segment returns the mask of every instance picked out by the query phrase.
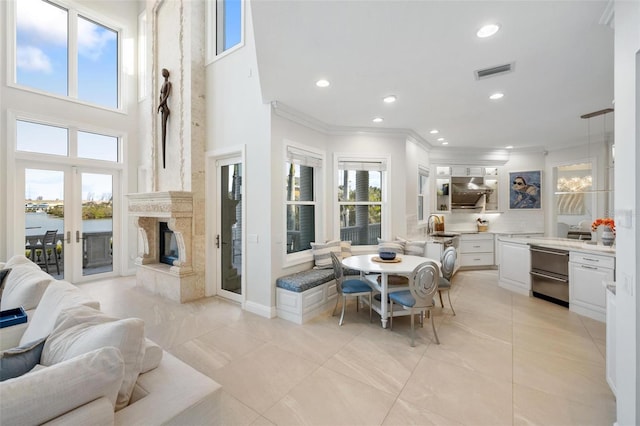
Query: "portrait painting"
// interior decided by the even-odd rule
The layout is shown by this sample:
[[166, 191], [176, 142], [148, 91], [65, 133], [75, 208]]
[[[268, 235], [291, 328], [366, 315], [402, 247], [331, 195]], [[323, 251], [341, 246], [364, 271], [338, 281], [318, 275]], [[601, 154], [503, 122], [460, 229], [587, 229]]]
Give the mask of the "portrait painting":
[[535, 171], [510, 172], [509, 202], [509, 209], [541, 209], [541, 171]]

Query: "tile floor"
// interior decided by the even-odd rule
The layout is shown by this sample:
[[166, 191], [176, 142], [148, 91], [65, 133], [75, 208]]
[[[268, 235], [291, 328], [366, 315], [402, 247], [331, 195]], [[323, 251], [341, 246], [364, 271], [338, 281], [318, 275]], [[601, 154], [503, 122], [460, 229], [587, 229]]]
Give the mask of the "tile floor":
[[100, 301], [103, 311], [119, 317], [137, 316], [145, 320], [147, 335], [167, 350], [223, 386], [219, 407], [211, 407], [212, 417], [202, 419], [202, 424], [254, 425], [611, 425], [615, 420], [615, 399], [605, 380], [605, 325], [547, 302], [514, 294], [497, 286], [497, 271], [464, 271], [456, 274], [451, 295], [457, 315], [453, 316], [449, 309], [436, 308], [435, 317], [441, 345], [434, 344], [430, 325], [418, 330], [415, 349], [409, 346], [409, 317], [396, 318], [393, 331], [381, 329], [378, 316], [369, 324], [367, 308], [356, 312], [354, 301], [348, 306], [345, 324], [340, 328], [330, 312], [302, 326], [278, 319], [266, 319], [242, 310], [236, 305], [217, 297], [185, 304], [171, 302], [135, 287], [135, 277], [80, 284], [82, 288]]

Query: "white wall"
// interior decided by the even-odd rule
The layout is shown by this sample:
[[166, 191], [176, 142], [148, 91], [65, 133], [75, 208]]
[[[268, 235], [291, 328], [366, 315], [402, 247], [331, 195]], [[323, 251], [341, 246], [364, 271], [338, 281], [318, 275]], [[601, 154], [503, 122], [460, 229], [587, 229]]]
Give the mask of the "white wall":
[[[262, 102], [249, 3], [247, 3], [245, 35], [245, 45], [238, 50], [206, 66], [206, 127], [207, 151], [209, 156], [228, 151], [246, 149], [246, 162], [244, 172], [245, 207], [246, 211], [245, 235], [255, 235], [257, 242], [245, 244], [244, 262], [248, 267], [244, 278], [246, 283], [246, 308], [262, 315], [271, 316], [273, 305], [271, 271], [271, 224], [272, 150], [270, 138], [270, 106]], [[207, 252], [207, 280], [215, 279], [215, 232], [215, 201], [208, 195], [206, 225], [208, 229], [205, 244]], [[207, 162], [207, 182], [212, 182], [216, 171]]]
[[[618, 327], [616, 331], [617, 411], [617, 425], [636, 425], [640, 423], [640, 400], [638, 366], [640, 318], [637, 313], [640, 295], [637, 285], [638, 276], [640, 272], [638, 248], [640, 244], [640, 233], [638, 229], [638, 209], [640, 201], [640, 194], [638, 166], [640, 162], [640, 151], [638, 147], [640, 140], [640, 60], [640, 2], [617, 0], [615, 4], [615, 107], [616, 111], [615, 130], [616, 152], [615, 175], [615, 186], [616, 190], [615, 205], [617, 229], [616, 246], [617, 316], [616, 323]], [[622, 218], [625, 211], [629, 214], [631, 223], [626, 227]]]

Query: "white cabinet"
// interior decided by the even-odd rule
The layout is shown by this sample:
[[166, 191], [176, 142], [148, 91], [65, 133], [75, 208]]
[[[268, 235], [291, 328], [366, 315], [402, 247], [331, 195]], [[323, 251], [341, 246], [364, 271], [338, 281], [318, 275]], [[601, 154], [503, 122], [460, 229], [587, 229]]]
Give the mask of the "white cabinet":
[[499, 286], [524, 295], [530, 296], [531, 290], [530, 270], [531, 266], [531, 261], [528, 244], [520, 242], [498, 240], [500, 257], [499, 262]]
[[614, 281], [615, 258], [610, 256], [600, 255], [570, 251], [570, 258], [569, 279], [570, 293], [570, 300], [569, 305], [571, 310], [579, 314], [604, 322], [606, 319], [606, 291], [604, 283], [610, 281]]
[[606, 311], [606, 379], [614, 395], [616, 395], [616, 298], [615, 287], [611, 288], [608, 288], [606, 292], [606, 302], [607, 306]]
[[461, 237], [459, 250], [460, 266], [463, 267], [479, 267], [494, 266], [494, 236], [490, 233], [479, 233], [477, 234], [462, 234]]
[[451, 176], [484, 176], [484, 167], [476, 166], [451, 166]]

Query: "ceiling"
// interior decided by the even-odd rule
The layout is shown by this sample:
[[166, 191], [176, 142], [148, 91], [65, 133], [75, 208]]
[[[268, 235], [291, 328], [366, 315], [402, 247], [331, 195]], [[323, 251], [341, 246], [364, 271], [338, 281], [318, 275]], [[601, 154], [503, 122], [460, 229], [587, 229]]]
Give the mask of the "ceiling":
[[[396, 129], [412, 134], [434, 147], [441, 147], [440, 136], [449, 143], [445, 149], [502, 149], [510, 145], [516, 150], [552, 150], [586, 143], [588, 136], [586, 120], [579, 119], [581, 115], [613, 106], [613, 29], [605, 23], [612, 21], [611, 8], [607, 1], [494, 1], [359, 0], [320, 1], [300, 0], [253, 0], [251, 5], [262, 94], [266, 103], [273, 101], [332, 130]], [[474, 71], [509, 63], [515, 64], [512, 72], [477, 80]], [[502, 27], [496, 35], [481, 40], [475, 33], [485, 23], [497, 23]], [[314, 83], [323, 77], [332, 83], [326, 88], [317, 88]], [[397, 103], [385, 104], [381, 99], [390, 94], [397, 95]], [[502, 99], [492, 102], [488, 97], [495, 92], [505, 93]], [[383, 123], [372, 123], [373, 117], [384, 117]], [[433, 128], [441, 132], [436, 135], [429, 133]]]

